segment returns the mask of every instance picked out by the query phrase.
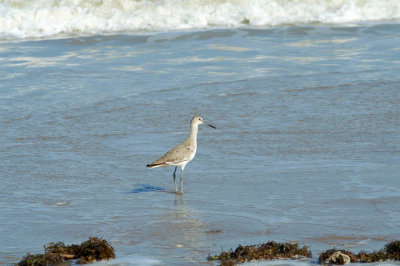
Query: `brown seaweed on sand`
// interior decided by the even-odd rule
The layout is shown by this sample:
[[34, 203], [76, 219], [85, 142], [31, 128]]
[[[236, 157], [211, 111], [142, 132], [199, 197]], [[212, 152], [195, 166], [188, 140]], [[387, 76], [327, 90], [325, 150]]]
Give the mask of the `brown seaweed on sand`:
[[319, 257], [319, 264], [345, 264], [351, 262], [367, 263], [380, 262], [388, 260], [396, 261], [400, 261], [400, 241], [394, 241], [385, 245], [385, 247], [379, 251], [375, 251], [371, 253], [362, 251], [357, 254], [355, 254], [349, 251], [343, 250], [330, 249], [326, 251], [321, 253]]
[[100, 238], [94, 237], [90, 237], [87, 241], [83, 242], [79, 245], [66, 245], [62, 242], [58, 242], [56, 243], [52, 242], [45, 246], [45, 254], [28, 254], [16, 265], [22, 266], [26, 266], [55, 265], [66, 261], [72, 259], [77, 259], [77, 263], [82, 264], [89, 263], [102, 260], [106, 260], [115, 258], [114, 248], [105, 240]]
[[222, 266], [229, 265], [233, 265], [253, 260], [257, 260], [292, 259], [299, 259], [307, 257], [308, 258], [312, 256], [311, 252], [310, 252], [306, 246], [299, 248], [297, 242], [287, 243], [279, 243], [272, 241], [266, 243], [258, 245], [243, 246], [239, 245], [233, 252], [232, 248], [229, 252], [223, 252], [219, 255], [213, 256], [209, 256], [207, 260], [219, 260]]
[[322, 252], [319, 257], [319, 263], [322, 264], [336, 264], [340, 265], [352, 262], [357, 262], [358, 258], [352, 252], [344, 250], [330, 249], [329, 250]]

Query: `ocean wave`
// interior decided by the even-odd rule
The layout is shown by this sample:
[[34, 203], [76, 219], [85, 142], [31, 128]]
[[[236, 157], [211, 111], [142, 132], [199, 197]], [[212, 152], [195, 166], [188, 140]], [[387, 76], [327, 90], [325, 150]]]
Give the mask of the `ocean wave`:
[[333, 24], [349, 23], [369, 21], [394, 20], [398, 21], [400, 17], [400, 0], [394, 0], [242, 0], [34, 0], [30, 1], [22, 0], [0, 0], [0, 36], [16, 38], [43, 37], [61, 35], [94, 34], [121, 32], [165, 31], [176, 30], [199, 29], [214, 27], [239, 27], [243, 26], [258, 27], [273, 27], [283, 25], [298, 25], [314, 23]]

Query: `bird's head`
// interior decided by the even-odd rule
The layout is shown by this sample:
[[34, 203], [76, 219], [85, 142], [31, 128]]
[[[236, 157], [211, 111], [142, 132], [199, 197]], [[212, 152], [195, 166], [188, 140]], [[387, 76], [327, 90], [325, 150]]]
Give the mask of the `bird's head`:
[[216, 127], [212, 125], [205, 122], [204, 121], [202, 118], [203, 117], [198, 116], [194, 116], [192, 119], [192, 125], [196, 125], [203, 124], [212, 128], [216, 129]]

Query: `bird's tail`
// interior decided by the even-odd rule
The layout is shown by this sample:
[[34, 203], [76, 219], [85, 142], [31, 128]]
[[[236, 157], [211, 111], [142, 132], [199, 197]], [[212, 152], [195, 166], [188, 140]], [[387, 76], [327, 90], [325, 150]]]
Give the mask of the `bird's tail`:
[[153, 163], [149, 163], [151, 164], [147, 164], [146, 167], [150, 168], [150, 169], [164, 166], [166, 165], [162, 163], [161, 164]]

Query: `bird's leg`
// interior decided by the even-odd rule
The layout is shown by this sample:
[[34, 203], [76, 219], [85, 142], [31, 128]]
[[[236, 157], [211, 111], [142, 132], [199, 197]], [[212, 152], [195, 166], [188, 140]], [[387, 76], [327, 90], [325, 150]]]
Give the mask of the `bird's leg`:
[[182, 178], [183, 174], [183, 169], [181, 169], [180, 180], [181, 193], [183, 196], [184, 191], [183, 190], [183, 182]]
[[178, 192], [176, 180], [176, 174], [177, 166], [176, 166], [173, 174], [173, 178], [175, 186], [175, 192], [177, 193]]

